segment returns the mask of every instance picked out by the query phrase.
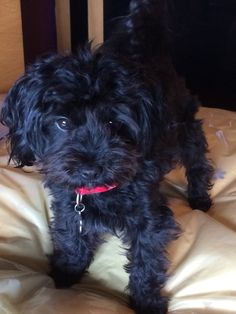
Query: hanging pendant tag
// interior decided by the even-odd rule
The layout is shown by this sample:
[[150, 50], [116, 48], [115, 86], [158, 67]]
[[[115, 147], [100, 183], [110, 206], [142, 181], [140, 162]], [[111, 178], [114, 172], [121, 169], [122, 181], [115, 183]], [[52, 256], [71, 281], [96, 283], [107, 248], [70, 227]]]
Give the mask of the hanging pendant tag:
[[83, 224], [82, 217], [82, 213], [85, 209], [85, 205], [82, 203], [82, 199], [83, 195], [82, 195], [78, 193], [77, 192], [76, 200], [76, 204], [74, 208], [74, 209], [79, 215], [79, 232], [82, 233]]
[[76, 212], [80, 213], [84, 211], [85, 209], [85, 205], [82, 203], [78, 204], [76, 204], [75, 209]]

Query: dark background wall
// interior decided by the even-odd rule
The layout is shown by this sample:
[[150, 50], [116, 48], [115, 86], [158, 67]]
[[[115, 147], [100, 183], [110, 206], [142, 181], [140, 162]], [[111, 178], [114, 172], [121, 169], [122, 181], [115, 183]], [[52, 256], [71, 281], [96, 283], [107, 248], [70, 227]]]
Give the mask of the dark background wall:
[[47, 52], [56, 52], [57, 46], [56, 38], [55, 15], [55, 5], [54, 0], [21, 0], [22, 29], [23, 33], [24, 51], [24, 55], [25, 63], [28, 64], [34, 62], [37, 56], [43, 54]]
[[[221, 107], [229, 109], [236, 110], [236, 0], [168, 0], [174, 27], [173, 28], [175, 36], [173, 51], [178, 72], [185, 77], [189, 88], [200, 97], [201, 101], [208, 106]], [[120, 0], [116, 2], [109, 0], [104, 0], [105, 26], [104, 34], [105, 38], [109, 37], [115, 24], [116, 17], [126, 14], [128, 10], [129, 1], [124, 0]]]
[[[185, 77], [189, 88], [195, 93], [198, 94], [200, 99], [205, 105], [229, 109], [236, 110], [236, 0], [167, 0], [171, 10], [171, 14], [173, 18], [175, 38], [173, 51], [178, 72]], [[25, 57], [26, 63], [30, 63], [34, 61], [37, 56], [46, 52], [56, 52], [56, 41], [54, 0], [21, 0], [21, 4], [23, 21], [23, 31], [25, 50]], [[87, 0], [70, 0], [71, 12], [71, 36], [72, 50], [75, 54], [78, 46], [84, 43], [88, 39], [87, 20]], [[118, 17], [126, 14], [128, 10], [129, 0], [104, 0], [104, 39], [108, 38], [111, 34]]]
[[223, 106], [236, 110], [236, 0], [177, 0], [171, 1], [176, 23], [176, 29], [177, 35], [175, 45], [176, 62], [179, 72], [187, 78], [188, 86], [199, 95], [202, 101], [208, 105], [219, 107]]

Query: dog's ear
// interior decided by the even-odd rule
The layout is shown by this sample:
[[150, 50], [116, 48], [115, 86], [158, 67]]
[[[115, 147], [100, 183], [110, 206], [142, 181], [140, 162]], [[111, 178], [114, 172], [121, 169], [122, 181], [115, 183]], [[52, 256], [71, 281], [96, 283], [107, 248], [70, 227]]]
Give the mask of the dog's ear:
[[18, 166], [31, 165], [35, 159], [31, 149], [28, 143], [26, 133], [26, 127], [27, 121], [26, 117], [27, 111], [27, 107], [31, 105], [26, 101], [30, 98], [27, 92], [27, 78], [28, 77], [24, 76], [18, 80], [10, 90], [4, 101], [3, 106], [1, 113], [1, 123], [8, 127], [9, 131], [8, 136], [10, 144], [10, 159], [14, 160]]
[[40, 134], [37, 134], [37, 125], [38, 123], [36, 119], [35, 104], [40, 102], [41, 93], [40, 90], [35, 88], [36, 84], [35, 85], [36, 78], [30, 73], [26, 73], [17, 81], [10, 90], [5, 99], [1, 113], [0, 122], [9, 128], [8, 137], [10, 144], [10, 160], [13, 159], [17, 166], [21, 167], [25, 165], [32, 165], [35, 160], [35, 150], [29, 138], [36, 137], [40, 138]]

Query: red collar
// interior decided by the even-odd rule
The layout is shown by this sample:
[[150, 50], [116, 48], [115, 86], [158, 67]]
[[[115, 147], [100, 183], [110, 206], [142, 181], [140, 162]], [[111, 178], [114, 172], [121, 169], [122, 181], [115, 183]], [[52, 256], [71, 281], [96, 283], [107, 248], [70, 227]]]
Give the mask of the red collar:
[[76, 194], [78, 194], [82, 196], [84, 195], [93, 194], [99, 193], [106, 192], [113, 189], [117, 187], [117, 185], [115, 184], [112, 185], [98, 186], [94, 188], [82, 187], [77, 187], [75, 190]]

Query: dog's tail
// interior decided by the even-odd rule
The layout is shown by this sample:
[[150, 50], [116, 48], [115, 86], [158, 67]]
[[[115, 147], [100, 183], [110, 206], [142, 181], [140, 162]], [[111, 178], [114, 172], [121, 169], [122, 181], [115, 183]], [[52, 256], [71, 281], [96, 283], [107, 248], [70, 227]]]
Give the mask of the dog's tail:
[[157, 55], [166, 55], [170, 49], [171, 36], [170, 17], [168, 9], [167, 0], [131, 0], [130, 7], [130, 13], [127, 17], [125, 21], [125, 28], [129, 35], [129, 43], [136, 55], [140, 53], [144, 57], [149, 57]]

